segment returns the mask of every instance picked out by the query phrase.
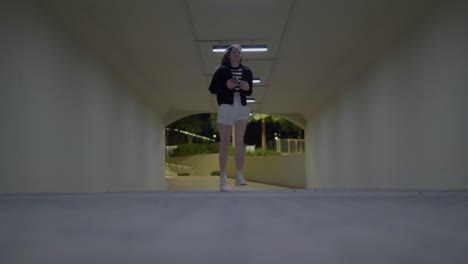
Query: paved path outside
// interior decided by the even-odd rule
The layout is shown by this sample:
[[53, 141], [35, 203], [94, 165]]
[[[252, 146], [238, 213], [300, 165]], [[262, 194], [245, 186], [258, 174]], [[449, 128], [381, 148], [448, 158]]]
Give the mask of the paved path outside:
[[[219, 190], [219, 176], [165, 176], [168, 183], [168, 189], [172, 191], [203, 190]], [[259, 183], [248, 181], [248, 186], [235, 186], [235, 179], [228, 178], [228, 184], [231, 191], [259, 190], [274, 190], [289, 189], [289, 188], [278, 186]]]

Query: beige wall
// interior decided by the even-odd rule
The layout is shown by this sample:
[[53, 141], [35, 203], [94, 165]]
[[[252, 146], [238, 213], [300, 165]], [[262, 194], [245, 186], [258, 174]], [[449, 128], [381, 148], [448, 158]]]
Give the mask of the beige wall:
[[[277, 156], [259, 157], [253, 157], [249, 156], [245, 158], [244, 167], [244, 174], [246, 179], [257, 182], [294, 188], [306, 188], [306, 182], [304, 161], [304, 155], [298, 154], [296, 155]], [[233, 156], [229, 156], [227, 167], [226, 169], [230, 177], [235, 177], [236, 171], [235, 160]]]
[[309, 116], [306, 121], [306, 169], [309, 188], [398, 188], [457, 189], [468, 188], [468, 46], [468, 1], [450, 1], [450, 4], [436, 10], [412, 32], [406, 36], [398, 46], [374, 66], [366, 76], [349, 87], [347, 92], [331, 104], [318, 115]]
[[21, 1], [1, 1], [0, 6], [0, 88], [0, 163], [0, 193], [35, 192], [85, 192], [151, 190], [167, 189], [164, 177], [164, 125], [161, 117], [144, 107], [111, 77], [101, 64], [75, 42], [69, 34], [39, 8]]

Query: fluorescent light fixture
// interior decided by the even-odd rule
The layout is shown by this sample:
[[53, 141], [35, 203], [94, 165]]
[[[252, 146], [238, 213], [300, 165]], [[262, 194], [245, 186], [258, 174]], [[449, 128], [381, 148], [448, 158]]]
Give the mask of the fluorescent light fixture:
[[246, 101], [248, 103], [255, 103], [256, 102], [255, 98], [247, 98]]
[[260, 83], [261, 82], [260, 78], [256, 77], [253, 78], [253, 83]]
[[[241, 45], [243, 53], [244, 52], [263, 52], [268, 51], [267, 45], [263, 44], [257, 44], [253, 45]], [[231, 45], [215, 45], [213, 46], [212, 47], [212, 51], [215, 52], [225, 52], [225, 50]]]

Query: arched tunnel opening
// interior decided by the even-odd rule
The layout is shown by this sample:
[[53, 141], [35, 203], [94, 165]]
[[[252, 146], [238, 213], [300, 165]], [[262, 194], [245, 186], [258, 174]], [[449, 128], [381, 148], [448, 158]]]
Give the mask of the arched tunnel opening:
[[[304, 129], [284, 117], [259, 113], [252, 113], [247, 126], [244, 138], [245, 150], [244, 175], [249, 185], [241, 187], [235, 187], [236, 190], [248, 190], [306, 188], [305, 177], [304, 153], [305, 149], [304, 136]], [[215, 113], [201, 113], [197, 114], [187, 115], [172, 122], [166, 126], [165, 145], [165, 154], [166, 178], [169, 190], [214, 190], [218, 188], [219, 174], [219, 134]], [[227, 172], [229, 180], [233, 180], [236, 168], [234, 154], [235, 148], [233, 140], [234, 128], [231, 137], [231, 144], [228, 157]]]

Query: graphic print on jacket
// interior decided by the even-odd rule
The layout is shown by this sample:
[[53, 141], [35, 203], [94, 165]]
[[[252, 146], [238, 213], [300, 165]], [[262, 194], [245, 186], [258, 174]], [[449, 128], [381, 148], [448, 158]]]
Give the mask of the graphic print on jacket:
[[[236, 81], [238, 84], [241, 79], [242, 81], [242, 75], [243, 71], [241, 67], [236, 68], [232, 68], [231, 66], [230, 70], [234, 80], [236, 80]], [[241, 86], [237, 85], [234, 90], [236, 91], [240, 91], [240, 87]]]

